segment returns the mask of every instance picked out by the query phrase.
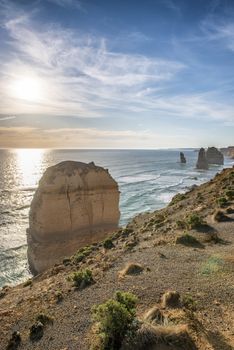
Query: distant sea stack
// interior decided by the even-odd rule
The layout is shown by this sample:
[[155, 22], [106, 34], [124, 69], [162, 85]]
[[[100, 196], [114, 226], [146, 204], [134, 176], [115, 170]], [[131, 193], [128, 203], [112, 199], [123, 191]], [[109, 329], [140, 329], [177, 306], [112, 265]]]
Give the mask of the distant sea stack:
[[180, 152], [180, 163], [185, 164], [186, 163], [186, 159], [183, 152]]
[[196, 164], [196, 168], [199, 169], [207, 170], [208, 168], [208, 163], [206, 157], [206, 153], [204, 148], [201, 148], [199, 151], [198, 155], [198, 159]]
[[72, 255], [78, 249], [84, 246], [101, 240], [105, 238], [109, 232], [115, 230], [118, 226], [120, 214], [119, 209], [119, 191], [117, 182], [111, 176], [107, 170], [92, 163], [87, 164], [79, 162], [70, 161], [66, 161], [48, 168], [43, 175], [40, 181], [31, 204], [29, 216], [29, 227], [27, 236], [28, 246], [28, 260], [31, 271], [35, 274], [40, 273], [60, 261], [63, 257]]
[[224, 157], [223, 155], [217, 148], [213, 147], [209, 147], [206, 152], [206, 156], [208, 164], [224, 165]]
[[230, 158], [234, 159], [234, 146], [229, 146], [225, 148], [221, 148], [220, 150], [224, 156], [230, 157]]

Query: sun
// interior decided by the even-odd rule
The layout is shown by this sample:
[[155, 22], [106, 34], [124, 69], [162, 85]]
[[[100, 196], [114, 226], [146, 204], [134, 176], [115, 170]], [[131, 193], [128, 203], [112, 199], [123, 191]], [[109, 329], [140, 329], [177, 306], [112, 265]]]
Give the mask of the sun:
[[42, 84], [40, 79], [36, 77], [21, 77], [23, 78], [18, 78], [13, 81], [10, 85], [10, 87], [9, 91], [11, 96], [15, 98], [24, 100], [32, 102], [36, 102], [39, 101], [43, 97], [43, 93]]

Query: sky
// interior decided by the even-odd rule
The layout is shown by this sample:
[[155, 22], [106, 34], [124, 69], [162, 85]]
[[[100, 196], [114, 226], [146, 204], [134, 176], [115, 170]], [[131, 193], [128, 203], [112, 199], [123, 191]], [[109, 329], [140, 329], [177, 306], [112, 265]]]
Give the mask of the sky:
[[228, 0], [95, 0], [0, 0], [0, 148], [129, 148], [142, 149], [213, 146], [222, 147], [234, 144], [234, 0]]

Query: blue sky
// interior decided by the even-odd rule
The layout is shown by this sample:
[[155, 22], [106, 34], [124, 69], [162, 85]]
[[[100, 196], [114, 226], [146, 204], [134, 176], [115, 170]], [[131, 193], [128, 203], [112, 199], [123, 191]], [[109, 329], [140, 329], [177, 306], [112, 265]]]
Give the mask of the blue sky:
[[234, 0], [146, 0], [142, 1], [124, 0], [115, 1], [105, 0], [0, 0], [0, 147], [133, 148], [166, 148], [175, 147], [226, 146], [234, 143]]

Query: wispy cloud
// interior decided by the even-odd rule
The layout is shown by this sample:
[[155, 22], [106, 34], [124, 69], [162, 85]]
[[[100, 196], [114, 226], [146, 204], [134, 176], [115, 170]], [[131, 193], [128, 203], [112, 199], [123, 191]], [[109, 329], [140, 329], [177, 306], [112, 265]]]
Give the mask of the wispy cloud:
[[67, 8], [65, 7], [70, 7], [74, 8], [81, 9], [82, 7], [81, 1], [77, 0], [47, 0], [47, 1], [55, 4], [62, 7]]
[[[0, 127], [0, 147], [11, 147], [22, 148], [24, 147], [59, 148], [62, 144], [64, 148], [127, 148], [125, 147], [133, 148], [137, 146], [139, 148], [168, 147], [168, 145], [174, 146], [178, 146], [178, 137], [170, 133], [169, 132], [166, 139], [163, 134], [145, 130], [136, 132], [131, 130], [100, 130], [96, 128], [68, 128], [45, 130], [37, 128], [23, 127]], [[180, 136], [180, 146], [186, 146], [189, 142], [189, 137], [182, 133]]]
[[[185, 66], [180, 62], [165, 60], [161, 58], [147, 56], [139, 54], [129, 54], [110, 51], [108, 47], [108, 43], [104, 38], [78, 34], [54, 25], [50, 25], [42, 31], [35, 30], [30, 17], [22, 16], [6, 21], [5, 27], [10, 37], [10, 44], [12, 48], [12, 54], [7, 61], [2, 62], [1, 77], [1, 88], [0, 95], [4, 94], [7, 81], [17, 79], [26, 74], [33, 74], [41, 77], [47, 90], [47, 96], [36, 104], [30, 106], [30, 112], [36, 109], [49, 114], [65, 114], [84, 116], [101, 116], [105, 112], [105, 108], [118, 109], [120, 102], [123, 106], [125, 100], [129, 98], [129, 91], [136, 94], [144, 87], [149, 87], [156, 84], [160, 85], [174, 78]], [[15, 100], [10, 103], [10, 96], [4, 96], [9, 108], [2, 111], [9, 113], [13, 107], [12, 113], [21, 112], [29, 105], [24, 101]]]
[[11, 120], [17, 118], [14, 116], [7, 116], [5, 117], [0, 117], [0, 122], [3, 121]]

